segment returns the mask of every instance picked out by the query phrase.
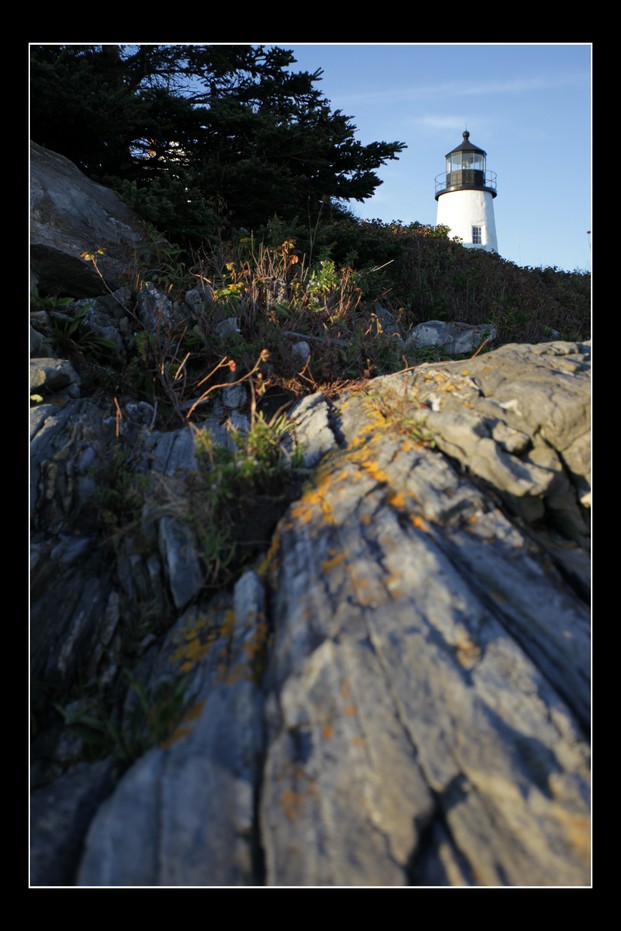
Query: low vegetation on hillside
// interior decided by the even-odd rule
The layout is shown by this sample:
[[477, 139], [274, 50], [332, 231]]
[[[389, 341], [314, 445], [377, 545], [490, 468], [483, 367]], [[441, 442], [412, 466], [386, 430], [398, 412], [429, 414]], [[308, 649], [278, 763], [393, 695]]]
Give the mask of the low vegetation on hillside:
[[152, 284], [175, 305], [183, 305], [188, 291], [195, 291], [192, 315], [174, 315], [158, 334], [148, 334], [137, 324], [133, 343], [134, 357], [123, 374], [125, 390], [134, 391], [140, 387], [146, 401], [157, 397], [183, 417], [190, 401], [221, 383], [249, 377], [258, 401], [269, 389], [297, 397], [315, 390], [332, 390], [342, 382], [389, 373], [439, 357], [437, 350], [408, 348], [403, 339], [414, 325], [430, 319], [493, 325], [497, 333], [495, 343], [484, 346], [483, 351], [508, 342], [538, 342], [552, 339], [585, 340], [590, 333], [590, 275], [583, 272], [566, 272], [553, 268], [522, 268], [493, 254], [468, 249], [448, 238], [445, 228], [358, 220], [346, 215], [309, 231], [275, 220], [256, 235], [243, 231], [231, 239], [190, 253], [158, 236], [150, 264], [132, 270], [134, 288]]

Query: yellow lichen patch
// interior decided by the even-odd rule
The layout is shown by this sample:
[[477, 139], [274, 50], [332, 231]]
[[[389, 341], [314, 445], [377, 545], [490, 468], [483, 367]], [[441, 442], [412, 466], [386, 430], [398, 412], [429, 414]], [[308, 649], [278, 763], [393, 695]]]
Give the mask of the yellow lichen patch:
[[299, 815], [305, 799], [316, 794], [316, 788], [314, 778], [297, 765], [286, 763], [275, 775], [275, 780], [285, 779], [292, 784], [290, 788], [285, 789], [281, 796], [281, 805], [286, 817], [293, 820]]
[[401, 576], [396, 572], [392, 572], [385, 576], [384, 583], [386, 586], [392, 597], [399, 597], [405, 594], [402, 588], [403, 580]]
[[334, 525], [336, 522], [333, 515], [331, 507], [325, 496], [330, 484], [331, 473], [321, 477], [321, 481], [317, 486], [309, 488], [297, 504], [292, 507], [290, 513], [294, 519], [303, 525], [308, 524], [315, 516], [319, 510], [322, 520], [326, 523]]
[[269, 633], [269, 626], [262, 613], [258, 615], [256, 626], [252, 635], [244, 645], [243, 649], [246, 656], [246, 661], [240, 666], [244, 679], [252, 681], [258, 681], [262, 676], [266, 662], [266, 650]]
[[312, 480], [305, 489], [305, 495], [327, 484], [332, 484], [336, 475], [338, 474], [338, 467], [340, 463], [340, 453], [337, 451], [330, 454], [324, 458], [316, 470]]
[[349, 679], [344, 679], [341, 683], [340, 693], [343, 698], [348, 698], [350, 694], [350, 684]]
[[364, 747], [364, 740], [359, 736], [355, 736], [352, 740], [353, 744], [360, 747]]
[[376, 584], [366, 576], [356, 571], [350, 571], [348, 575], [355, 594], [356, 601], [361, 606], [376, 606], [378, 602], [383, 600]]
[[199, 633], [213, 622], [213, 615], [209, 614], [210, 615], [199, 615], [184, 626], [175, 637], [175, 642], [178, 643], [183, 640], [190, 640], [196, 637]]
[[294, 820], [298, 817], [302, 804], [302, 798], [300, 794], [290, 789], [288, 789], [283, 792], [281, 799], [281, 803], [285, 816], [290, 820]]
[[465, 668], [472, 668], [477, 662], [481, 656], [481, 652], [478, 646], [465, 636], [463, 640], [457, 645], [456, 654], [457, 659], [461, 666]]
[[401, 453], [408, 453], [413, 452], [421, 448], [421, 443], [418, 443], [410, 438], [406, 437], [401, 441], [400, 450]]
[[350, 444], [350, 449], [355, 450], [368, 444], [368, 438], [370, 434], [384, 431], [386, 424], [386, 419], [377, 406], [371, 401], [363, 402], [363, 409], [367, 419]]
[[369, 515], [365, 515], [360, 518], [360, 524], [364, 526], [368, 526], [372, 521], [372, 517]]
[[188, 736], [191, 732], [191, 728], [187, 726], [179, 726], [171, 736], [160, 744], [161, 749], [168, 749], [184, 737]]
[[199, 718], [202, 713], [205, 703], [203, 700], [195, 703], [186, 711], [174, 732], [164, 741], [160, 744], [161, 748], [167, 749], [184, 737], [191, 733], [192, 729], [192, 724]]
[[379, 483], [389, 483], [390, 477], [378, 464], [378, 463], [370, 459], [366, 459], [360, 463], [361, 467], [376, 481]]
[[329, 550], [328, 555], [328, 559], [323, 562], [321, 568], [322, 573], [327, 573], [334, 567], [343, 562], [346, 558], [346, 554], [342, 551]]
[[261, 577], [269, 576], [271, 582], [275, 577], [277, 570], [278, 557], [281, 543], [281, 534], [277, 531], [274, 535], [268, 550], [257, 570], [257, 574]]
[[322, 736], [326, 739], [330, 739], [333, 735], [333, 727], [329, 724], [325, 724], [322, 729]]
[[424, 532], [428, 532], [428, 526], [422, 517], [414, 514], [410, 516], [411, 523], [414, 527]]
[[313, 516], [313, 509], [304, 502], [300, 502], [293, 506], [290, 512], [292, 517], [300, 524], [304, 525], [310, 522]]
[[231, 636], [235, 625], [236, 616], [234, 609], [227, 609], [224, 614], [221, 630], [222, 636]]
[[186, 673], [190, 671], [203, 657], [207, 655], [213, 644], [219, 637], [219, 631], [215, 629], [211, 629], [205, 632], [199, 628], [195, 633], [184, 632], [185, 640], [179, 646], [170, 658], [171, 662], [179, 664], [181, 672]]
[[188, 723], [196, 721], [201, 716], [205, 703], [204, 701], [200, 701], [193, 704], [186, 712], [183, 717], [183, 721]]
[[591, 847], [591, 825], [590, 818], [586, 815], [563, 813], [563, 820], [567, 838], [570, 844], [587, 863], [590, 863]]
[[234, 666], [231, 670], [222, 670], [222, 674], [220, 678], [220, 682], [230, 686], [240, 682], [248, 681], [251, 677], [249, 675], [247, 666], [243, 664]]
[[330, 473], [325, 477], [324, 481], [329, 485], [330, 489], [334, 489], [338, 484], [343, 483], [349, 485], [352, 476], [349, 470], [345, 469], [341, 469], [338, 471], [334, 471]]
[[220, 627], [220, 637], [222, 645], [219, 651], [218, 657], [217, 668], [220, 682], [225, 681], [231, 661], [231, 655], [236, 616], [234, 610], [228, 608], [224, 613], [223, 621]]
[[405, 496], [402, 492], [398, 492], [391, 495], [387, 498], [388, 504], [396, 508], [401, 510], [406, 507], [406, 500]]
[[356, 707], [353, 705], [348, 705], [344, 710], [345, 715], [352, 717], [356, 715]]
[[251, 636], [243, 645], [243, 650], [249, 662], [254, 662], [261, 651], [264, 647], [268, 636], [268, 626], [265, 620], [261, 619], [257, 623]]
[[323, 519], [325, 523], [334, 526], [336, 525], [336, 519], [335, 519], [331, 508], [328, 503], [324, 501], [321, 504], [321, 510]]

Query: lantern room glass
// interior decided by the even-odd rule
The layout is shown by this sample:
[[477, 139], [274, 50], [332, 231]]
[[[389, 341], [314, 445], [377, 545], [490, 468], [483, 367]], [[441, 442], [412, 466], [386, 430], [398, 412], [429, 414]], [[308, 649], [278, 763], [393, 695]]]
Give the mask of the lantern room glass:
[[463, 170], [476, 170], [485, 171], [485, 156], [480, 153], [469, 151], [451, 153], [446, 160], [446, 171], [450, 173]]

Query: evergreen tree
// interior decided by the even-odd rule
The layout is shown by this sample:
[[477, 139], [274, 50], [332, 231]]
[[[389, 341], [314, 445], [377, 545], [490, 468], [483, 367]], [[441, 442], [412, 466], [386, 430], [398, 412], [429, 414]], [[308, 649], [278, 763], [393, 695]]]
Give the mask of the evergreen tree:
[[368, 199], [381, 182], [375, 171], [405, 148], [401, 142], [363, 144], [355, 139], [356, 126], [340, 110], [334, 110], [316, 86], [322, 74], [289, 70], [295, 59], [289, 50], [259, 46], [199, 45], [117, 46], [40, 46], [31, 48], [31, 133], [33, 140], [68, 157], [93, 179], [119, 186], [155, 221], [165, 219], [165, 232], [193, 238], [201, 234], [201, 219], [212, 223], [215, 209], [236, 226], [257, 227], [274, 215], [290, 220], [297, 216], [315, 218], [323, 202]]

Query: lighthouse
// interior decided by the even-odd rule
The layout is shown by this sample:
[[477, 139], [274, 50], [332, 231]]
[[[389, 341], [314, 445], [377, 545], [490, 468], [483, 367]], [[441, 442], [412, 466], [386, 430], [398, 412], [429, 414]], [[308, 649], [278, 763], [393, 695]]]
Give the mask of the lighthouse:
[[469, 131], [463, 131], [463, 142], [446, 155], [446, 171], [436, 177], [437, 225], [448, 226], [452, 237], [459, 237], [465, 247], [482, 249], [491, 252], [498, 252], [493, 202], [497, 195], [496, 184], [496, 174], [486, 169], [486, 152], [469, 141]]

